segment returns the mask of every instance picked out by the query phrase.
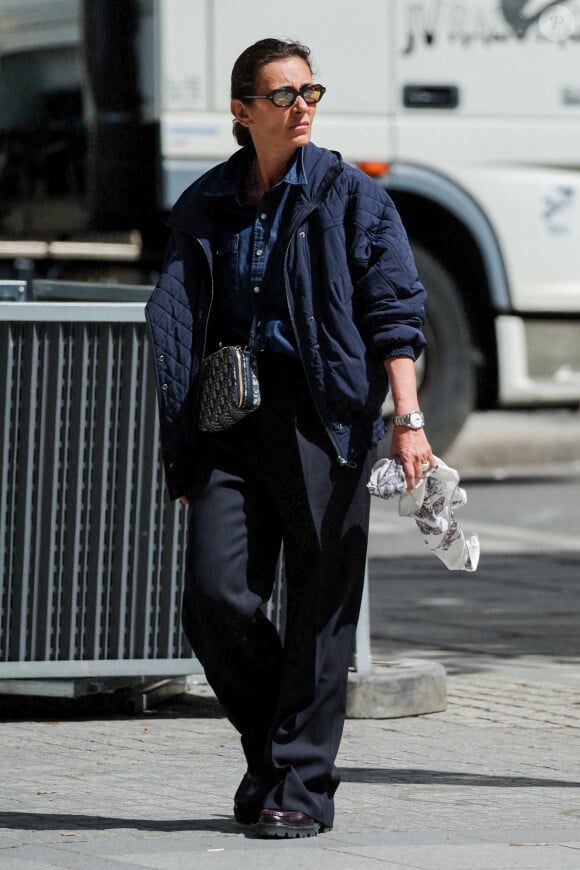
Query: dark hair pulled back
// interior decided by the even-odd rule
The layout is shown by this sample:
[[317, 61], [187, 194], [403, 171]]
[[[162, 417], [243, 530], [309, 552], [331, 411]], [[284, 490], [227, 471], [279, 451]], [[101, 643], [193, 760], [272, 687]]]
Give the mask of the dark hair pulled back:
[[[231, 77], [231, 98], [244, 101], [246, 97], [255, 95], [258, 76], [261, 69], [270, 62], [287, 59], [293, 57], [298, 57], [305, 61], [312, 73], [312, 66], [309, 59], [310, 49], [306, 46], [294, 41], [268, 38], [259, 41], [244, 50], [233, 66]], [[233, 127], [233, 133], [239, 145], [246, 145], [252, 140], [248, 129], [235, 120]]]

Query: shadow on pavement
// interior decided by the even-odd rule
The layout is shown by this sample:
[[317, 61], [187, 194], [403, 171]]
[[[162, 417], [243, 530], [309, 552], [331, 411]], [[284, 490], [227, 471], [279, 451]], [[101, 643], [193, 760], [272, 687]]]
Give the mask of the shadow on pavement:
[[395, 784], [449, 785], [491, 787], [512, 788], [580, 788], [580, 782], [533, 777], [505, 776], [466, 773], [460, 772], [416, 769], [340, 767], [341, 778], [345, 782]]
[[31, 721], [63, 721], [133, 720], [140, 717], [160, 719], [189, 718], [203, 719], [224, 717], [223, 711], [215, 696], [188, 696], [187, 700], [181, 700], [181, 696], [177, 695], [141, 713], [132, 710], [129, 702], [131, 695], [123, 689], [117, 692], [97, 694], [76, 698], [63, 698], [17, 695], [0, 695], [0, 722]]
[[68, 831], [79, 830], [107, 830], [130, 829], [143, 831], [164, 832], [216, 831], [222, 833], [238, 834], [246, 829], [232, 818], [224, 817], [215, 817], [207, 819], [183, 819], [171, 820], [127, 818], [60, 813], [44, 813], [0, 812], [0, 828], [20, 830], [64, 830]]

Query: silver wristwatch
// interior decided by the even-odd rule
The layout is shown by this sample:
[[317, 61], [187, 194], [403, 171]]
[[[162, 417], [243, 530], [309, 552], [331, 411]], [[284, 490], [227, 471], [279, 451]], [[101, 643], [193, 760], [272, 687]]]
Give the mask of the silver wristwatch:
[[394, 416], [392, 420], [394, 426], [404, 426], [413, 429], [420, 429], [424, 427], [424, 416], [420, 410], [413, 410], [411, 411], [399, 416]]

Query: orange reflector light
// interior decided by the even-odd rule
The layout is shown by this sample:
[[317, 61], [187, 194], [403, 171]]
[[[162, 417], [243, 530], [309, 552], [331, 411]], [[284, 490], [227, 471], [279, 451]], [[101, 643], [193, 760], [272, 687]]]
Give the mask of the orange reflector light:
[[356, 164], [365, 173], [374, 178], [387, 174], [390, 170], [390, 166], [388, 162], [372, 161], [363, 161]]

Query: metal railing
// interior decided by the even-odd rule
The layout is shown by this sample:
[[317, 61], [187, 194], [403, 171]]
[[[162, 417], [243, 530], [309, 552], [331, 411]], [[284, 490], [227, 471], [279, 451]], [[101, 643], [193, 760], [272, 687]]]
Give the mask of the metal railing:
[[0, 677], [53, 677], [179, 674], [200, 671], [179, 626], [186, 511], [166, 500], [160, 459], [153, 378], [143, 319], [143, 303], [29, 303], [0, 304], [0, 405], [3, 422], [0, 445], [0, 563], [2, 570], [0, 605]]

